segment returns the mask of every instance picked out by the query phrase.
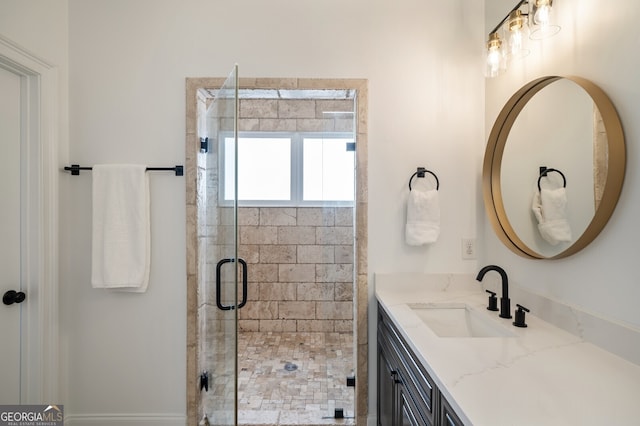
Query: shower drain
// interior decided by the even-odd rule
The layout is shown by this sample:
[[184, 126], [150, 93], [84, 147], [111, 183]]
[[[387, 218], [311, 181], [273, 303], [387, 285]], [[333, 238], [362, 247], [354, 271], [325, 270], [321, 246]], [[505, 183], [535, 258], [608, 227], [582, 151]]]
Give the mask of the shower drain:
[[297, 370], [298, 366], [295, 364], [290, 362], [286, 362], [288, 363], [285, 363], [284, 368], [287, 371], [293, 371]]

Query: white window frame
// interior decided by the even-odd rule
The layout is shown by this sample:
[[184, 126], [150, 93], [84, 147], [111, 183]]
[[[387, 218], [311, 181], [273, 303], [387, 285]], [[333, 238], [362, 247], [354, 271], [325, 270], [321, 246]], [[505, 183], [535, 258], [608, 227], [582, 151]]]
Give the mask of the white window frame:
[[[349, 139], [354, 143], [356, 142], [354, 134], [350, 132], [238, 132], [238, 139], [247, 138], [291, 138], [291, 173], [290, 190], [291, 196], [289, 200], [238, 200], [238, 206], [247, 207], [351, 207], [355, 205], [355, 163], [354, 167], [354, 197], [353, 201], [321, 200], [303, 200], [303, 140], [312, 138], [319, 139]], [[225, 139], [233, 136], [233, 132], [221, 132], [218, 139], [219, 143], [218, 167], [219, 173], [218, 191], [219, 197], [219, 206], [233, 206], [233, 200], [226, 200], [224, 191], [225, 187]]]

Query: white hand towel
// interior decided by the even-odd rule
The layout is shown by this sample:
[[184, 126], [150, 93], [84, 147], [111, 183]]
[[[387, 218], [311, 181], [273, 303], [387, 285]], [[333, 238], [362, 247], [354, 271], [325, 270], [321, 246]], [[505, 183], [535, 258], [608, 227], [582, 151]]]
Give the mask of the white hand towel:
[[112, 165], [95, 165], [92, 172], [93, 184], [92, 271], [92, 287], [97, 288], [108, 288], [136, 292], [145, 292], [149, 283], [150, 260], [150, 206], [148, 178], [145, 165], [133, 165], [116, 164]]
[[556, 245], [561, 242], [568, 242], [572, 240], [572, 235], [570, 225], [567, 218], [567, 197], [565, 188], [547, 189], [535, 190], [532, 206], [532, 209], [538, 222], [538, 229], [542, 238], [551, 244]]
[[432, 243], [436, 241], [440, 232], [440, 210], [438, 192], [435, 188], [426, 190], [415, 187], [410, 191], [407, 207], [407, 216], [405, 230], [405, 237], [407, 245], [418, 246]]

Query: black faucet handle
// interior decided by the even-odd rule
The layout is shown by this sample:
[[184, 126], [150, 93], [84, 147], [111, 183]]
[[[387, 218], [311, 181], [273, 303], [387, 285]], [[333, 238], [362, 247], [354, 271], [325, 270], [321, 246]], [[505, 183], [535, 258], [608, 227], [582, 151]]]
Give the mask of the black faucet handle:
[[519, 304], [516, 304], [517, 308], [517, 310], [515, 313], [515, 320], [513, 323], [514, 326], [523, 328], [528, 326], [525, 322], [525, 312], [529, 312], [531, 311], [527, 308]]
[[496, 293], [492, 291], [488, 290], [484, 290], [491, 295], [489, 296], [488, 300], [488, 303], [487, 310], [494, 311], [498, 311]]

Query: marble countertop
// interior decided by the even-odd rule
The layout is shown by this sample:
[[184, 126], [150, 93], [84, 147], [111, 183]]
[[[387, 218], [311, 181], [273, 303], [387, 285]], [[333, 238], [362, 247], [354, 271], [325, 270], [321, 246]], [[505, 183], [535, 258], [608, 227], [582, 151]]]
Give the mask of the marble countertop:
[[[435, 275], [426, 282], [419, 282], [402, 275], [375, 274], [376, 297], [432, 377], [438, 387], [465, 424], [478, 426], [525, 425], [640, 425], [640, 366], [589, 343], [536, 317], [533, 312], [526, 315], [527, 328], [512, 327], [513, 319], [499, 318], [498, 313], [486, 310], [488, 295], [481, 284], [468, 275]], [[409, 303], [431, 303], [454, 302], [463, 303], [513, 332], [515, 337], [489, 337], [475, 338], [439, 337], [409, 308]], [[512, 314], [517, 301], [511, 300]]]

